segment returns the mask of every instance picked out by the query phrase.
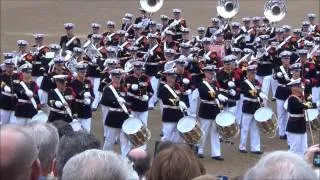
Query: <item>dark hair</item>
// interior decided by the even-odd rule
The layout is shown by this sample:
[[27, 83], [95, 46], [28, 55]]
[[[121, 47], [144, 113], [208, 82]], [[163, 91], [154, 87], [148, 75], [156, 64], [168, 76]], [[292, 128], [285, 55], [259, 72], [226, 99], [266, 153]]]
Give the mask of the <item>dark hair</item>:
[[101, 145], [99, 141], [95, 136], [84, 131], [77, 131], [79, 132], [75, 132], [67, 134], [66, 134], [61, 138], [57, 155], [57, 168], [58, 174], [61, 178], [62, 174], [62, 171], [64, 166], [69, 159], [75, 155], [89, 149], [100, 149]]
[[147, 152], [146, 155], [144, 158], [136, 158], [132, 156], [129, 153], [127, 156], [130, 161], [133, 162], [133, 167], [136, 172], [137, 172], [140, 177], [144, 176], [149, 169], [151, 164], [150, 165], [151, 159], [151, 157]]
[[52, 124], [57, 128], [59, 136], [59, 139], [63, 138], [61, 137], [67, 134], [69, 134], [73, 132], [72, 126], [68, 123], [62, 120], [56, 120], [58, 121], [53, 121]]
[[155, 151], [154, 155], [158, 154], [159, 152], [163, 150], [173, 146], [174, 145], [176, 144], [171, 141], [163, 141], [161, 142], [157, 141], [156, 144]]

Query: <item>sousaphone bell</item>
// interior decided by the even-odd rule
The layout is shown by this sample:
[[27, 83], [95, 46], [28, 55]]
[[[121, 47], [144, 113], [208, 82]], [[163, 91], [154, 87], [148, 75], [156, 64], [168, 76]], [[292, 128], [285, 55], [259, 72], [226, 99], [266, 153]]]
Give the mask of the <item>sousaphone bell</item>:
[[222, 17], [226, 19], [230, 19], [235, 16], [238, 12], [239, 8], [239, 4], [238, 0], [218, 0], [217, 3], [217, 13]]
[[140, 4], [142, 9], [143, 9], [147, 12], [152, 13], [156, 12], [161, 9], [161, 8], [163, 5], [163, 0], [140, 0]]
[[271, 22], [278, 22], [282, 20], [285, 17], [286, 13], [286, 5], [285, 0], [267, 0], [264, 7], [264, 16]]

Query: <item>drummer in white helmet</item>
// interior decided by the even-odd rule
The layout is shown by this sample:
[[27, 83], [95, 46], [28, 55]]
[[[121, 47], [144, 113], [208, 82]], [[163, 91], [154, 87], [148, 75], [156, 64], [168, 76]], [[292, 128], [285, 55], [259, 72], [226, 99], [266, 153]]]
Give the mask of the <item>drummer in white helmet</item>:
[[16, 106], [15, 107], [15, 118], [13, 118], [12, 122], [13, 124], [24, 125], [29, 124], [32, 118], [32, 117], [36, 115], [40, 106], [40, 102], [38, 94], [38, 90], [39, 88], [36, 82], [32, 81], [32, 75], [31, 77], [32, 68], [32, 64], [28, 63], [22, 64], [19, 68], [22, 73], [22, 81], [15, 83], [13, 87], [13, 94], [16, 94], [17, 102]]
[[199, 84], [198, 88], [200, 99], [200, 104], [198, 114], [201, 123], [201, 127], [203, 134], [198, 147], [198, 158], [204, 158], [204, 148], [207, 141], [207, 137], [210, 133], [211, 151], [211, 155], [212, 159], [220, 161], [224, 160], [221, 154], [221, 150], [218, 129], [215, 121], [216, 117], [220, 111], [221, 105], [229, 99], [220, 93], [218, 89], [218, 84], [216, 80], [216, 68], [214, 65], [210, 65], [203, 68], [204, 74], [205, 76], [202, 82]]
[[[306, 134], [307, 125], [306, 121], [308, 120], [304, 112], [305, 110], [313, 108], [318, 108], [320, 107], [320, 103], [319, 102], [315, 103], [313, 103], [309, 101], [305, 101], [304, 98], [303, 88], [304, 86], [302, 82], [301, 83], [301, 78], [293, 80], [291, 82], [287, 84], [291, 89], [291, 94], [288, 99], [288, 104], [287, 108], [289, 116], [288, 121], [288, 123], [286, 129], [288, 137], [288, 141], [290, 144], [289, 151], [297, 154], [303, 157], [308, 147], [307, 132]], [[306, 112], [309, 114], [310, 110]]]
[[102, 96], [101, 103], [107, 106], [108, 110], [104, 124], [106, 125], [105, 132], [104, 131], [105, 140], [103, 150], [113, 150], [115, 141], [118, 136], [120, 136], [120, 140], [121, 152], [122, 156], [126, 156], [130, 149], [128, 149], [128, 141], [121, 130], [123, 124], [125, 120], [129, 118], [128, 112], [127, 112], [125, 96], [126, 96], [126, 88], [124, 84], [120, 83], [122, 79], [124, 72], [122, 69], [114, 69], [110, 71], [111, 77], [111, 83], [105, 87]]
[[183, 116], [183, 112], [187, 110], [187, 106], [186, 106], [185, 102], [184, 102], [180, 100], [180, 96], [182, 95], [179, 90], [179, 86], [178, 88], [175, 83], [177, 75], [175, 69], [171, 69], [164, 71], [163, 74], [164, 75], [166, 80], [163, 85], [159, 87], [158, 93], [158, 97], [161, 101], [163, 105], [162, 121], [162, 125], [163, 137], [160, 139], [163, 141], [169, 141], [173, 142], [178, 143], [183, 141], [176, 128], [178, 122]]
[[260, 133], [258, 125], [258, 122], [254, 119], [254, 115], [257, 110], [261, 107], [261, 103], [262, 99], [266, 106], [266, 102], [267, 96], [261, 92], [261, 85], [258, 80], [255, 79], [256, 73], [256, 67], [253, 65], [247, 67], [247, 79], [241, 83], [240, 88], [241, 86], [241, 92], [243, 95], [242, 116], [241, 129], [241, 133], [239, 149], [240, 153], [247, 153], [247, 137], [250, 130], [250, 149], [251, 153], [258, 154], [262, 154], [260, 142]]

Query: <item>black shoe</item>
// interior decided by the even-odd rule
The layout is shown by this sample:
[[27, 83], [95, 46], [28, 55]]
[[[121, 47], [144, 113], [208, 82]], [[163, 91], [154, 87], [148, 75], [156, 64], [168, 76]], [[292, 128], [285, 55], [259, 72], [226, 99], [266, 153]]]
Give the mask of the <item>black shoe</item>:
[[211, 158], [218, 161], [224, 161], [224, 158], [220, 156], [215, 156]]
[[97, 111], [97, 108], [92, 108], [90, 109], [94, 112]]
[[239, 152], [244, 153], [248, 153], [248, 151], [244, 150], [240, 150], [239, 148]]
[[259, 155], [263, 154], [263, 152], [261, 151], [251, 151], [251, 153]]
[[198, 158], [204, 158], [204, 155], [202, 154], [198, 154]]
[[158, 136], [163, 137], [163, 133], [162, 133]]
[[154, 110], [154, 107], [149, 107], [148, 110]]
[[273, 96], [272, 101], [276, 101], [276, 100]]
[[281, 136], [279, 136], [279, 139], [284, 140], [288, 139], [287, 138], [287, 136], [285, 135]]

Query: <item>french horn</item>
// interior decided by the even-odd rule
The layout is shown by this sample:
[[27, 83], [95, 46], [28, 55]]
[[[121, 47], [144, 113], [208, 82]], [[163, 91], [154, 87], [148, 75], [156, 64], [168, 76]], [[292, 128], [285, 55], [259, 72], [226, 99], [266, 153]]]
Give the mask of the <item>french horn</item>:
[[161, 8], [163, 5], [163, 0], [140, 0], [140, 4], [142, 9], [143, 9], [147, 12], [152, 13], [156, 12], [161, 9]]
[[285, 0], [267, 0], [264, 7], [264, 16], [271, 22], [276, 22], [280, 21], [285, 17], [286, 13], [286, 5]]
[[235, 16], [238, 12], [239, 8], [239, 4], [238, 0], [218, 0], [217, 5], [217, 13], [222, 17], [226, 19], [229, 19]]

